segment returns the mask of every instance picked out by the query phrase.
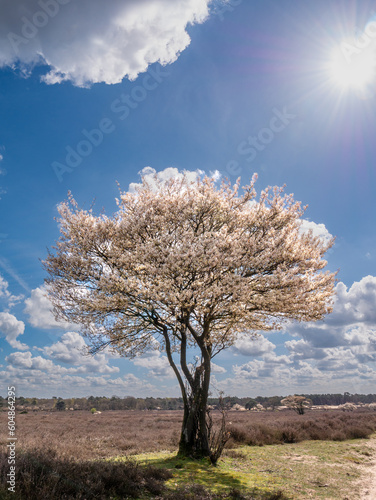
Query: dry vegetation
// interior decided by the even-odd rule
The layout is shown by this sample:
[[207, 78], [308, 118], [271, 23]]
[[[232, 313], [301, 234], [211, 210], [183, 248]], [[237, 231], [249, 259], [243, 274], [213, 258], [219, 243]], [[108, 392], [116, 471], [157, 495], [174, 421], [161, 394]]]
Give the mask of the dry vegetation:
[[[253, 496], [243, 496], [238, 492], [210, 496], [201, 486], [183, 486], [171, 497], [164, 485], [165, 480], [171, 477], [171, 473], [165, 470], [140, 467], [131, 461], [119, 462], [104, 462], [100, 459], [122, 456], [131, 457], [148, 452], [177, 451], [182, 414], [178, 411], [110, 411], [97, 414], [81, 411], [35, 412], [17, 415], [17, 488], [23, 488], [23, 498], [80, 499], [99, 498], [229, 498], [287, 498], [280, 492], [268, 497], [265, 493]], [[376, 412], [358, 410], [354, 412], [331, 411], [327, 412], [308, 412], [304, 415], [297, 415], [292, 410], [279, 412], [229, 412], [228, 421], [231, 437], [224, 455], [230, 457], [238, 452], [230, 449], [245, 445], [264, 445], [286, 443], [295, 443], [305, 440], [341, 440], [367, 437], [376, 430]], [[0, 462], [1, 482], [5, 486], [7, 465], [6, 460], [6, 434], [2, 433], [1, 443], [2, 453]], [[0, 417], [0, 429], [6, 429], [6, 412], [1, 412]], [[219, 419], [220, 415], [214, 412], [214, 416]]]
[[295, 443], [307, 440], [319, 440], [342, 441], [350, 439], [368, 438], [376, 429], [376, 412], [363, 411], [346, 412], [340, 411], [318, 412], [308, 412], [303, 415], [298, 415], [290, 411], [275, 413], [268, 413], [252, 415], [241, 413], [234, 418], [230, 418], [231, 439], [228, 443], [228, 447], [233, 447], [237, 445], [244, 445], [257, 446], [287, 443]]
[[[98, 414], [82, 411], [36, 412], [25, 414], [18, 414], [16, 423], [18, 440], [17, 445], [18, 450], [52, 449], [62, 458], [74, 457], [76, 459], [96, 459], [122, 455], [133, 455], [146, 452], [173, 451], [177, 449], [181, 426], [182, 412], [178, 411], [109, 411]], [[350, 412], [337, 411], [319, 412], [308, 412], [304, 415], [296, 415], [292, 410], [277, 412], [228, 412], [227, 421], [232, 436], [226, 448], [236, 447], [240, 445], [263, 445], [298, 442], [309, 439], [318, 440], [341, 440], [367, 437], [376, 430], [376, 411], [359, 411]], [[0, 414], [0, 429], [6, 429], [6, 412]], [[214, 412], [214, 416], [218, 421], [221, 414]], [[1, 444], [5, 444], [5, 438]]]

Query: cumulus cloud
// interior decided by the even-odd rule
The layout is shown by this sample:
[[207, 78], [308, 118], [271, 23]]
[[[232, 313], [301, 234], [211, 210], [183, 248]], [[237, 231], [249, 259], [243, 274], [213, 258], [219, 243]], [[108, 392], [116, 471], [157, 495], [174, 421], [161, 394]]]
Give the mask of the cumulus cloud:
[[356, 360], [356, 366], [365, 363], [376, 361], [376, 329], [371, 329], [363, 325], [358, 325], [355, 327], [349, 327], [345, 329], [337, 328], [336, 332], [338, 340], [334, 346], [328, 347], [322, 347], [315, 345], [314, 338], [286, 341], [285, 346], [294, 360], [316, 360], [318, 367], [330, 366], [332, 370], [336, 370], [337, 363], [343, 364], [345, 359], [352, 359]]
[[54, 360], [78, 367], [73, 371], [76, 373], [89, 373], [93, 372], [102, 373], [112, 373], [119, 372], [119, 368], [115, 366], [109, 366], [108, 363], [110, 355], [106, 352], [99, 353], [93, 356], [84, 354], [87, 353], [87, 345], [81, 334], [74, 332], [68, 332], [63, 334], [59, 341], [50, 346], [46, 346], [43, 350], [45, 354]]
[[232, 368], [239, 386], [248, 384], [252, 388], [257, 387], [261, 390], [267, 388], [284, 388], [285, 393], [291, 391], [292, 387], [298, 388], [309, 384], [313, 381], [323, 380], [324, 376], [319, 369], [304, 361], [300, 361], [294, 365], [283, 363], [282, 364], [274, 363], [270, 363], [265, 360], [254, 360], [240, 366], [236, 365]]
[[325, 386], [325, 392], [343, 392], [345, 386], [351, 392], [356, 393], [373, 392], [376, 381], [376, 371], [366, 364], [360, 364], [356, 362], [352, 353], [340, 348], [331, 352], [327, 359], [318, 363], [312, 360], [294, 360], [292, 356], [285, 356], [278, 363], [278, 355], [272, 363], [264, 359], [256, 359], [241, 365], [234, 365], [233, 370], [233, 376], [216, 381], [213, 377], [216, 389], [223, 391], [227, 394], [236, 394], [240, 396], [261, 395], [269, 396], [276, 395], [285, 395], [293, 393], [322, 393]]
[[25, 329], [25, 324], [21, 321], [20, 321], [13, 315], [7, 312], [0, 312], [0, 332], [5, 338], [11, 347], [22, 350], [28, 349], [28, 345], [24, 344], [17, 340], [18, 336], [23, 334]]
[[84, 351], [87, 346], [82, 336], [75, 332], [68, 332], [63, 335], [59, 341], [51, 345], [44, 348], [44, 352], [49, 356], [57, 360], [58, 361], [74, 365], [80, 363], [84, 358]]
[[[142, 367], [148, 369], [149, 373], [152, 377], [175, 378], [175, 376], [166, 356], [160, 354], [159, 350], [153, 350], [143, 354], [131, 360], [134, 365]], [[226, 373], [226, 369], [212, 362], [211, 367], [213, 373]], [[193, 371], [193, 367], [192, 363], [188, 363], [188, 368]]]
[[24, 368], [32, 370], [45, 370], [49, 372], [54, 370], [54, 365], [52, 361], [41, 357], [42, 356], [32, 357], [32, 353], [30, 351], [26, 352], [17, 352], [13, 353], [6, 357], [6, 361], [10, 364], [16, 367]]
[[352, 383], [356, 380], [370, 380], [376, 376], [376, 371], [369, 365], [376, 362], [376, 278], [372, 276], [366, 276], [349, 288], [341, 281], [336, 288], [337, 293], [333, 308], [333, 313], [320, 323], [295, 324], [290, 326], [287, 330], [289, 334], [300, 339], [285, 341], [285, 346], [294, 362], [306, 362], [310, 363], [332, 380], [347, 379]]
[[248, 336], [240, 337], [235, 343], [232, 349], [236, 354], [240, 354], [246, 356], [260, 356], [266, 353], [271, 352], [275, 349], [275, 345], [267, 339], [261, 334], [256, 337], [252, 337]]
[[341, 282], [336, 285], [336, 297], [333, 312], [328, 318], [328, 323], [342, 325], [363, 322], [369, 324], [376, 325], [376, 277], [370, 275], [362, 278], [359, 282], [354, 282], [352, 286], [348, 289], [345, 284]]
[[294, 392], [321, 392], [324, 385], [327, 392], [337, 392], [343, 390], [344, 385], [354, 392], [371, 391], [376, 379], [376, 371], [373, 366], [376, 361], [376, 277], [367, 276], [348, 287], [343, 283], [338, 283], [333, 313], [320, 322], [302, 323], [291, 323], [284, 332], [297, 338], [284, 342], [288, 355], [276, 355], [273, 345], [263, 338], [259, 339], [259, 349], [252, 339], [244, 339], [236, 345], [237, 351], [247, 355], [263, 357], [233, 367], [236, 383], [230, 378], [219, 381], [217, 386], [228, 393], [249, 394], [249, 388], [261, 394], [270, 393], [270, 387], [274, 388], [275, 393], [286, 394]]
[[161, 377], [173, 377], [174, 375], [166, 356], [161, 356], [159, 351], [150, 351], [132, 360], [135, 365], [140, 367], [147, 368], [152, 376]]
[[8, 290], [8, 283], [0, 274], [0, 298], [7, 298], [10, 296], [10, 292]]
[[305, 232], [312, 231], [313, 235], [313, 236], [318, 237], [322, 240], [324, 244], [327, 244], [333, 237], [327, 229], [324, 223], [317, 223], [303, 219], [301, 224], [300, 231], [304, 233]]
[[301, 339], [299, 340], [294, 340], [285, 342], [285, 346], [295, 359], [321, 359], [325, 357], [326, 353], [324, 348], [316, 347], [312, 346], [312, 344], [306, 340]]
[[[12, 353], [5, 358], [8, 364], [8, 372], [0, 374], [0, 379], [7, 380], [16, 379], [25, 383], [25, 387], [34, 388], [39, 382], [45, 391], [47, 386], [63, 385], [67, 383], [80, 383], [81, 389], [86, 386], [97, 387], [105, 385], [103, 381], [107, 381], [108, 385], [117, 383], [111, 382], [110, 375], [120, 371], [118, 367], [108, 365], [110, 355], [104, 352], [93, 356], [83, 356], [82, 352], [86, 345], [84, 340], [77, 332], [68, 332], [61, 337], [59, 342], [39, 350], [51, 359], [38, 355], [34, 357], [30, 351]], [[64, 363], [71, 366], [63, 366], [57, 362]], [[85, 379], [78, 375], [86, 375]], [[117, 385], [121, 386], [119, 379]], [[99, 378], [96, 374], [100, 374]]]
[[8, 289], [9, 284], [8, 283], [0, 274], [0, 299], [6, 301], [7, 305], [10, 307], [14, 306], [16, 303], [23, 299], [23, 295], [16, 296], [11, 294]]
[[218, 374], [225, 373], [228, 371], [223, 367], [218, 365], [212, 362], [211, 365], [211, 369], [212, 373], [216, 373]]
[[54, 318], [52, 311], [52, 305], [46, 294], [46, 289], [44, 285], [31, 291], [31, 296], [27, 299], [25, 301], [26, 306], [24, 312], [29, 315], [29, 321], [32, 326], [43, 329], [58, 328], [66, 329], [71, 327], [70, 323], [62, 322], [57, 322]]
[[[184, 178], [189, 182], [196, 182], [199, 177], [205, 176], [205, 172], [201, 170], [190, 171], [186, 170], [180, 171], [174, 167], [168, 167], [161, 171], [157, 172], [154, 168], [147, 166], [138, 173], [151, 188], [157, 190], [158, 185], [162, 184], [172, 179], [180, 180]], [[131, 183], [129, 186], [129, 192], [134, 193], [143, 185], [140, 183]], [[210, 172], [209, 176], [216, 182], [222, 175], [217, 171]]]
[[292, 324], [285, 330], [292, 336], [300, 337], [310, 344], [313, 348], [328, 348], [362, 343], [367, 342], [371, 331], [376, 330], [376, 277], [372, 276], [366, 276], [358, 282], [354, 282], [352, 286], [348, 289], [344, 283], [340, 282], [336, 285], [336, 294], [333, 306], [333, 312], [326, 317], [324, 321], [304, 323], [298, 323]]
[[101, 396], [107, 394], [122, 393], [145, 397], [150, 395], [161, 396], [166, 395], [161, 391], [161, 386], [157, 387], [148, 382], [141, 380], [132, 374], [128, 374], [112, 379], [108, 374], [79, 376], [72, 367], [68, 369], [51, 363], [49, 360], [34, 358], [29, 353], [13, 353], [17, 356], [11, 355], [7, 357], [8, 364], [7, 370], [0, 371], [0, 380], [4, 386], [13, 384], [14, 380], [18, 380], [17, 387], [19, 392], [25, 395], [30, 394], [37, 397], [46, 397], [46, 394], [57, 394], [62, 397], [81, 397], [89, 394]]
[[0, 38], [5, 41], [0, 48], [0, 66], [13, 66], [18, 63], [26, 77], [34, 65], [43, 64], [50, 66], [50, 70], [43, 78], [46, 83], [51, 84], [69, 80], [78, 86], [86, 86], [93, 83], [102, 82], [109, 84], [119, 83], [125, 77], [135, 79], [139, 73], [146, 71], [149, 65], [156, 62], [166, 65], [175, 61], [179, 55], [190, 43], [190, 38], [186, 30], [188, 25], [204, 22], [208, 18], [210, 0], [114, 0], [107, 2], [103, 0], [82, 0], [78, 2], [70, 0], [14, 0], [4, 3], [0, 20]]

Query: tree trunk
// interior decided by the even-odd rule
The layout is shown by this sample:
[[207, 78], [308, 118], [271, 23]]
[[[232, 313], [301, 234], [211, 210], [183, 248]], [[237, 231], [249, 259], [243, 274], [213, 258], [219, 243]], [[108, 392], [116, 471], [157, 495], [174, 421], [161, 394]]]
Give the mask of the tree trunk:
[[182, 377], [172, 357], [172, 353], [170, 341], [168, 335], [167, 327], [163, 327], [163, 332], [166, 343], [166, 351], [169, 362], [173, 369], [178, 379], [184, 403], [184, 413], [178, 454], [182, 456], [187, 456], [196, 458], [211, 457], [211, 451], [208, 433], [207, 416], [207, 404], [209, 391], [211, 368], [211, 347], [205, 346], [204, 342], [198, 342], [202, 356], [200, 366], [196, 367], [194, 374], [189, 371], [186, 360], [187, 339], [186, 334], [186, 327], [181, 330], [180, 364], [186, 380], [186, 388]]
[[184, 407], [184, 413], [179, 448], [179, 455], [190, 456], [195, 458], [210, 457], [211, 452], [208, 433], [207, 420], [207, 406], [210, 378], [210, 357], [203, 360], [202, 366], [197, 367], [194, 376], [190, 397], [186, 399]]
[[189, 403], [184, 408], [184, 413], [179, 448], [179, 455], [194, 457], [195, 458], [210, 457], [211, 452], [209, 442], [207, 428], [206, 412], [207, 400], [203, 395], [195, 395], [189, 399]]

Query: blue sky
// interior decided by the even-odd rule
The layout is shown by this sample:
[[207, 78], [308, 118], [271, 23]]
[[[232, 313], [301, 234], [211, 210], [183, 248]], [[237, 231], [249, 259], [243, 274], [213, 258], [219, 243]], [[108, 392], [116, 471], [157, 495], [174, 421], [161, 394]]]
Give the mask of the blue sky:
[[217, 171], [234, 182], [239, 175], [245, 185], [257, 171], [259, 191], [268, 185], [282, 185], [307, 207], [306, 224], [324, 237], [336, 235], [336, 244], [327, 257], [329, 270], [339, 270], [336, 301], [333, 314], [320, 324], [291, 324], [284, 331], [262, 335], [257, 341], [245, 338], [215, 359], [213, 391], [222, 390], [231, 395], [248, 396], [316, 392], [375, 392], [376, 370], [376, 204], [375, 199], [376, 63], [376, 1], [284, 0], [244, 1], [172, 0], [115, 0], [110, 4], [100, 0], [14, 0], [0, 6], [0, 197], [1, 224], [0, 231], [0, 379], [15, 386], [23, 396], [76, 396], [95, 395], [174, 396], [180, 393], [165, 358], [155, 351], [131, 361], [105, 354], [86, 359], [79, 353], [85, 342], [76, 328], [54, 322], [43, 288], [44, 272], [40, 263], [58, 236], [56, 207], [71, 191], [81, 206], [114, 212], [118, 181], [123, 189], [140, 180], [139, 172], [148, 166], [164, 176], [165, 169]]

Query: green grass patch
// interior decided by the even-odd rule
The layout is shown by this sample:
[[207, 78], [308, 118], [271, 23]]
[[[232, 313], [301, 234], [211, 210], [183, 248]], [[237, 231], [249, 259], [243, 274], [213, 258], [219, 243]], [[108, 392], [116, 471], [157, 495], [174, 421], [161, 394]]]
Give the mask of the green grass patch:
[[[240, 491], [244, 498], [272, 498], [276, 492], [283, 492], [283, 496], [275, 496], [274, 498], [302, 499], [306, 498], [329, 499], [345, 498], [348, 493], [355, 494], [354, 483], [360, 476], [359, 465], [367, 463], [372, 459], [365, 440], [337, 441], [306, 441], [294, 444], [274, 445], [259, 447], [244, 446], [231, 450], [226, 450], [214, 468], [208, 460], [195, 460], [183, 459], [170, 452], [161, 452], [137, 455], [133, 457], [140, 465], [168, 469], [174, 476], [165, 483], [170, 493], [179, 492], [185, 487], [187, 491], [195, 485], [200, 485], [219, 498], [237, 498], [227, 495], [234, 490]], [[175, 498], [191, 498], [188, 496], [178, 496]]]

